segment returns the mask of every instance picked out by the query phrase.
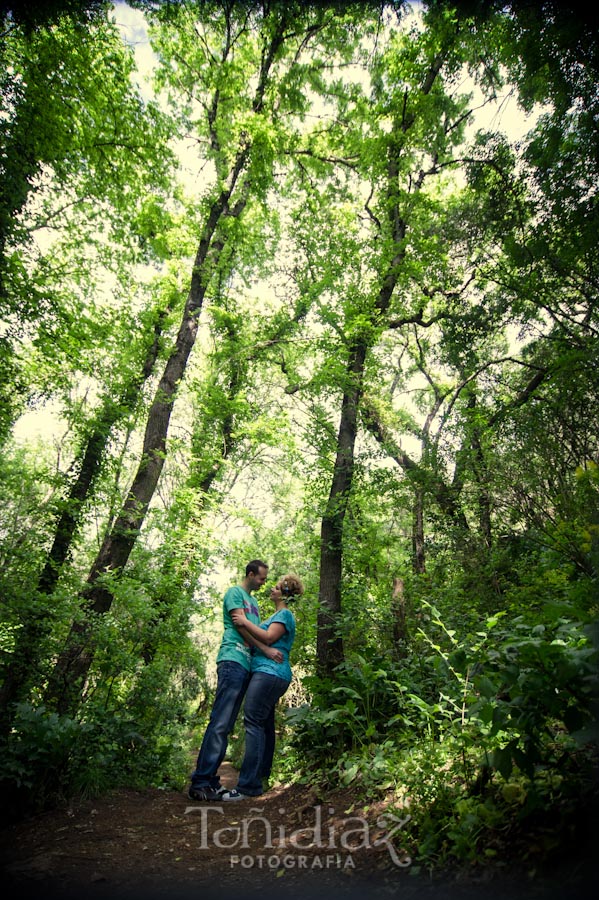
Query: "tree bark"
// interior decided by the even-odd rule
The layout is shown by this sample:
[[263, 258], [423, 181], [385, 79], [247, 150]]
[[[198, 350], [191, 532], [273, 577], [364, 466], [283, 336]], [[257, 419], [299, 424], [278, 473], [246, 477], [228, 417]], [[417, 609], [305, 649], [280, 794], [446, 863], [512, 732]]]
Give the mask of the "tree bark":
[[[72, 482], [56, 524], [53, 542], [38, 580], [37, 591], [44, 597], [50, 597], [54, 591], [62, 568], [70, 554], [74, 538], [80, 525], [83, 506], [89, 497], [99, 471], [112, 430], [121, 418], [133, 410], [137, 402], [141, 388], [152, 373], [158, 354], [163, 321], [167, 313], [163, 310], [155, 323], [153, 339], [148, 349], [139, 375], [131, 381], [117, 398], [106, 398], [85, 445], [77, 476]], [[27, 685], [34, 677], [37, 662], [43, 642], [51, 630], [51, 616], [47, 602], [41, 601], [39, 613], [32, 613], [19, 632], [14, 650], [0, 690], [0, 733], [4, 733], [11, 727], [13, 705], [23, 699]]]
[[426, 570], [425, 536], [424, 523], [424, 492], [421, 486], [417, 486], [414, 497], [412, 525], [412, 566], [415, 574], [424, 574]]
[[406, 657], [407, 653], [408, 633], [405, 604], [404, 581], [400, 576], [393, 579], [393, 587], [391, 604], [392, 618], [393, 649], [395, 658], [400, 661]]
[[343, 525], [353, 478], [355, 441], [357, 434], [357, 419], [367, 347], [365, 343], [361, 342], [352, 350], [348, 364], [348, 386], [343, 396], [340, 424], [337, 439], [337, 450], [330, 493], [321, 525], [320, 580], [317, 642], [317, 659], [320, 675], [329, 676], [343, 660], [343, 640], [339, 628], [339, 617], [341, 610], [341, 594], [343, 543]]

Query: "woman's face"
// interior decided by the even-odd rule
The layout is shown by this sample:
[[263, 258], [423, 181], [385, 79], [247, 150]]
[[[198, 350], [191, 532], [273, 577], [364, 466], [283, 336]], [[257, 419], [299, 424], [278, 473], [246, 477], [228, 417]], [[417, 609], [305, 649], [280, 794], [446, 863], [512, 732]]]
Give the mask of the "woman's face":
[[277, 584], [271, 588], [270, 597], [273, 602], [282, 598], [282, 592], [280, 586]]

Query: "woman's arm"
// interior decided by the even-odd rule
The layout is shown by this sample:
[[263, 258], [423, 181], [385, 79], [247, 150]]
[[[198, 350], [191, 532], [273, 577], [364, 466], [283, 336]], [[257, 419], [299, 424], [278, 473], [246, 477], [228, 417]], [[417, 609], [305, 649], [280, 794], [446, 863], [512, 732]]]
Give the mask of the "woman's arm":
[[256, 639], [249, 634], [248, 630], [240, 626], [236, 626], [237, 629], [241, 637], [249, 644], [250, 644], [259, 650], [268, 658], [277, 663], [283, 662], [284, 658], [282, 651], [276, 648], [270, 646]]
[[240, 636], [246, 643], [260, 650], [268, 658], [275, 662], [279, 663], [283, 661], [283, 653], [279, 650], [275, 648], [271, 648], [265, 641], [265, 631], [255, 626], [258, 636], [251, 634], [248, 628], [244, 627], [236, 621], [236, 618], [244, 619], [244, 625], [253, 625], [246, 619], [243, 608], [238, 608], [229, 611], [234, 625]]
[[270, 645], [274, 643], [282, 637], [286, 630], [285, 626], [280, 622], [274, 622], [269, 625], [267, 630], [262, 628], [249, 621], [246, 617], [244, 611], [240, 609], [231, 610], [231, 615], [234, 625], [238, 628], [242, 628], [247, 634], [252, 636], [257, 641], [262, 644], [266, 643]]

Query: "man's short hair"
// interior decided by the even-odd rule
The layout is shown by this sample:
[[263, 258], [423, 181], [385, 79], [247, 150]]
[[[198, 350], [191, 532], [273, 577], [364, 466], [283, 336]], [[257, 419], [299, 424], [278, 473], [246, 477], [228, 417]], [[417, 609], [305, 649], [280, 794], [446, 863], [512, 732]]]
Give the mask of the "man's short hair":
[[247, 564], [245, 572], [246, 576], [248, 576], [251, 574], [257, 574], [261, 568], [268, 569], [268, 564], [258, 559], [256, 559], [251, 561]]

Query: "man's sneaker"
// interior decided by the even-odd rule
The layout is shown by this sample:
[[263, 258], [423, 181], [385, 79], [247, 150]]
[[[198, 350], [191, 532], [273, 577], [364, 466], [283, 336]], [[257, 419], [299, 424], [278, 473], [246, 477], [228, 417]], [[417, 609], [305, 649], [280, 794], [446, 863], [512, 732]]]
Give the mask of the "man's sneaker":
[[232, 789], [221, 794], [219, 799], [223, 801], [236, 801], [246, 799], [249, 797], [236, 789]]
[[202, 802], [212, 801], [216, 802], [221, 800], [223, 795], [227, 791], [222, 786], [216, 789], [208, 787], [194, 787], [193, 785], [189, 788], [188, 795], [190, 799]]

